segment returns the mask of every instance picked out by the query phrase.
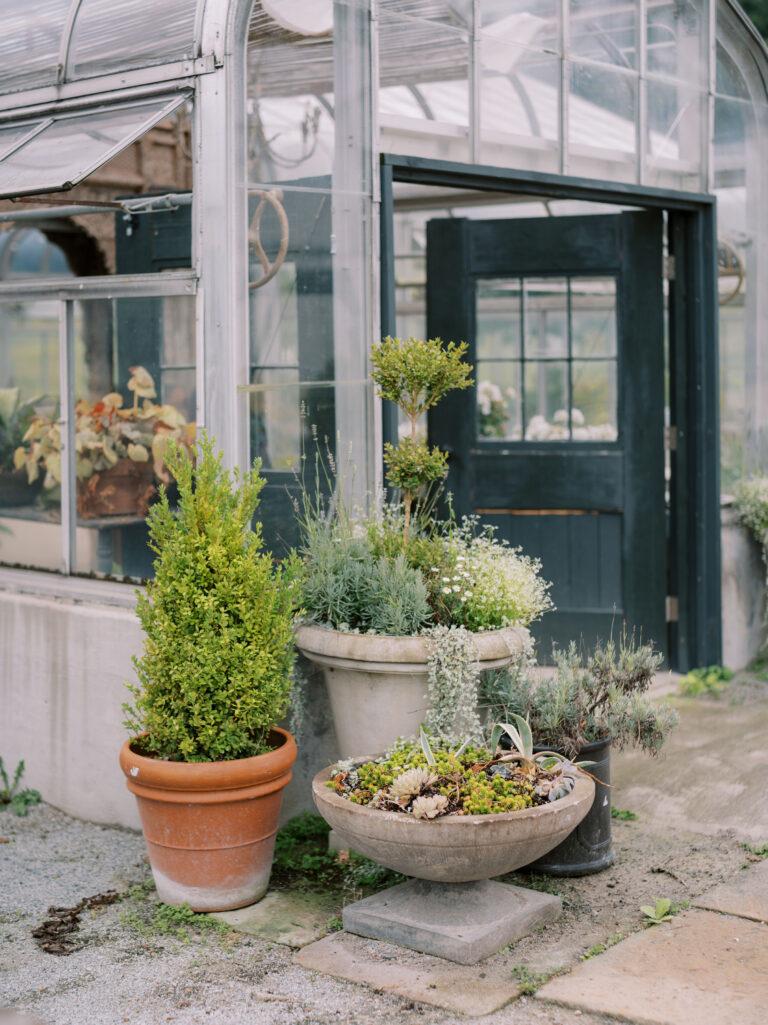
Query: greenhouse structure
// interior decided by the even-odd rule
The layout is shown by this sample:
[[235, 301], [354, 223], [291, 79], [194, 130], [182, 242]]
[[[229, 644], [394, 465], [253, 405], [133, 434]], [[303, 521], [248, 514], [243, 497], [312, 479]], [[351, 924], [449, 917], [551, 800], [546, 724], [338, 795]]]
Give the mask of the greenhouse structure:
[[[4, 0], [0, 60], [0, 748], [8, 762], [25, 756], [30, 780], [53, 804], [94, 821], [136, 824], [117, 764], [123, 689], [142, 639], [133, 611], [135, 586], [153, 572], [144, 516], [163, 475], [159, 438], [189, 440], [204, 426], [233, 466], [260, 459], [266, 482], [259, 513], [268, 547], [279, 556], [297, 542], [294, 502], [303, 474], [317, 484], [315, 452], [336, 465], [355, 503], [382, 487], [382, 445], [399, 432], [397, 413], [377, 399], [369, 380], [370, 344], [388, 334], [467, 341], [476, 385], [441, 404], [423, 428], [450, 456], [449, 485], [456, 514], [480, 516], [543, 563], [557, 609], [537, 629], [541, 661], [553, 643], [606, 636], [624, 620], [657, 642], [671, 668], [749, 661], [762, 625], [762, 568], [755, 548], [734, 522], [728, 495], [768, 457], [768, 245], [768, 50], [735, 0], [163, 0]], [[333, 735], [318, 699], [314, 736], [301, 752], [304, 775], [333, 757]], [[92, 422], [105, 415], [114, 425], [114, 445], [94, 437]], [[95, 788], [81, 753], [104, 769]], [[107, 489], [98, 484], [120, 459]]]

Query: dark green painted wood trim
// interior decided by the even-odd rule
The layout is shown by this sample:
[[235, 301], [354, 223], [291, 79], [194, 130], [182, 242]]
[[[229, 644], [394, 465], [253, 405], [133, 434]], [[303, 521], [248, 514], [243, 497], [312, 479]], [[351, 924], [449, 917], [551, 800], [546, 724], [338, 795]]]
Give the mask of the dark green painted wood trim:
[[671, 293], [673, 297], [671, 368], [674, 372], [672, 417], [678, 428], [673, 467], [675, 494], [672, 525], [679, 618], [676, 628], [680, 669], [721, 662], [722, 654], [721, 565], [719, 425], [718, 291], [717, 286], [715, 210], [712, 206], [696, 215], [679, 213], [670, 216], [670, 234], [675, 260], [675, 280]]
[[673, 667], [684, 671], [693, 666], [721, 662], [722, 653], [719, 464], [719, 431], [716, 238], [716, 197], [624, 184], [389, 154], [382, 155], [382, 236], [390, 247], [386, 263], [382, 252], [382, 279], [388, 265], [390, 284], [381, 286], [392, 306], [382, 306], [382, 321], [389, 316], [384, 334], [394, 326], [393, 181], [584, 200], [669, 210], [669, 233], [674, 254], [681, 264], [671, 301], [670, 365], [673, 420], [678, 429], [678, 450], [672, 457], [671, 541], [669, 553], [670, 593], [678, 597], [678, 622], [671, 625], [670, 658]]
[[382, 165], [392, 167], [394, 180], [416, 184], [442, 185], [487, 191], [504, 191], [530, 195], [545, 195], [549, 198], [564, 198], [590, 200], [617, 205], [633, 204], [641, 207], [697, 211], [714, 203], [714, 197], [708, 194], [667, 191], [655, 187], [599, 181], [569, 176], [561, 176], [538, 172], [466, 164], [393, 154], [382, 154]]

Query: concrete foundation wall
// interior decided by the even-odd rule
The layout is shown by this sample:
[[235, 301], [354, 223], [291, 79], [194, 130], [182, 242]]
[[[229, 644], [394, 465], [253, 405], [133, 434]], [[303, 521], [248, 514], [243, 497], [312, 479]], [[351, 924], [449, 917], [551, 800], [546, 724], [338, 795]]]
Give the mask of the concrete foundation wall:
[[733, 508], [725, 505], [722, 510], [721, 544], [722, 548], [722, 588], [723, 664], [733, 670], [744, 668], [755, 658], [764, 645], [766, 633], [765, 622], [766, 597], [765, 588], [766, 571], [760, 547], [749, 530], [740, 524]]
[[[11, 770], [22, 757], [26, 764], [24, 784], [39, 789], [46, 801], [74, 816], [94, 822], [140, 828], [134, 798], [127, 792], [117, 759], [124, 736], [122, 705], [128, 696], [124, 683], [133, 677], [131, 657], [142, 649], [141, 629], [131, 607], [133, 588], [105, 583], [102, 594], [122, 604], [106, 605], [84, 600], [65, 600], [45, 594], [22, 593], [7, 583], [0, 593], [0, 755]], [[310, 780], [315, 772], [336, 758], [334, 735], [322, 678], [312, 677], [308, 681], [304, 731], [297, 739], [300, 753], [293, 779], [284, 797], [283, 818], [312, 807]], [[94, 582], [90, 587], [97, 594], [100, 585]], [[22, 579], [10, 570], [5, 576]], [[48, 578], [51, 591], [56, 578]]]

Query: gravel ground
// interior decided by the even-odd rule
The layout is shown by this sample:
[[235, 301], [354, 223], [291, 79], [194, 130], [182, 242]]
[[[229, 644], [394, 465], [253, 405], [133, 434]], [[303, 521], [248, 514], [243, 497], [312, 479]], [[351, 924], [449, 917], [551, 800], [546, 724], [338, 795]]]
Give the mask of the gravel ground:
[[[6, 812], [0, 820], [0, 1006], [21, 1008], [46, 1025], [155, 1025], [168, 1021], [184, 1025], [321, 1025], [342, 1022], [352, 1025], [403, 1025], [416, 1021], [429, 1025], [470, 1024], [440, 1010], [312, 973], [294, 965], [291, 949], [234, 933], [204, 932], [182, 940], [134, 925], [151, 917], [153, 897], [146, 895], [148, 875], [141, 837], [130, 832], [79, 822], [43, 804], [22, 820]], [[497, 971], [551, 972], [572, 967], [589, 947], [617, 933], [640, 928], [638, 905], [659, 894], [682, 900], [737, 872], [745, 854], [733, 837], [663, 836], [646, 831], [641, 822], [616, 824], [617, 864], [612, 870], [587, 879], [549, 883], [566, 899], [566, 911], [558, 923], [524, 940], [486, 963]], [[111, 906], [84, 913], [77, 939], [82, 947], [66, 957], [40, 951], [30, 934], [51, 905], [73, 905], [83, 898], [113, 888], [125, 893], [141, 882], [145, 887]], [[500, 1025], [598, 1025], [602, 1020], [522, 999], [482, 1021]], [[409, 952], [392, 950], [401, 959]]]

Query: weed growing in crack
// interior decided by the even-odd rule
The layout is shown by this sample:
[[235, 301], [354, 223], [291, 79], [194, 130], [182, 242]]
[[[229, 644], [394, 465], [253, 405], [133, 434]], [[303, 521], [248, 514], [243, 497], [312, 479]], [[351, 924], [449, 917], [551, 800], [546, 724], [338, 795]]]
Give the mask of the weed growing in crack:
[[520, 995], [527, 996], [532, 995], [547, 982], [553, 978], [564, 973], [566, 969], [562, 967], [547, 971], [541, 972], [532, 971], [527, 965], [517, 965], [512, 968], [511, 973], [518, 986]]
[[581, 956], [582, 961], [588, 960], [603, 953], [624, 939], [624, 933], [618, 932], [609, 936], [605, 941], [595, 944], [586, 950]]

